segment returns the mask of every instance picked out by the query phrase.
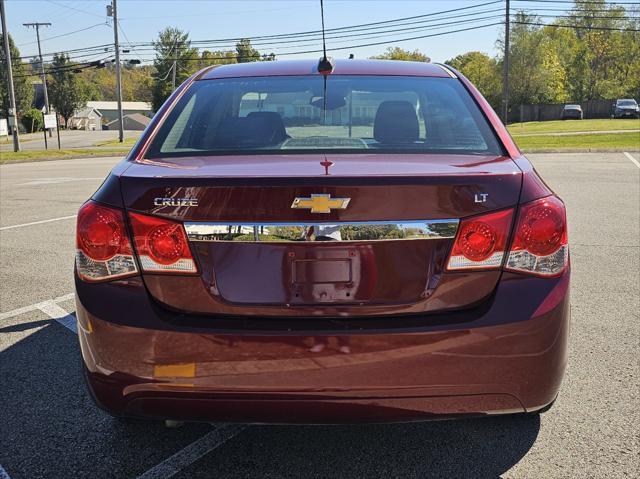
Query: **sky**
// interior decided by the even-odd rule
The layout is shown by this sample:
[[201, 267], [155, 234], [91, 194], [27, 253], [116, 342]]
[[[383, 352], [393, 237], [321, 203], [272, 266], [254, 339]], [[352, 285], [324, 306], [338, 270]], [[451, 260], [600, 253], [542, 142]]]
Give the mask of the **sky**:
[[[279, 34], [320, 29], [320, 15], [319, 0], [123, 0], [118, 0], [118, 13], [121, 29], [120, 42], [151, 42], [164, 27], [171, 26], [189, 32], [191, 40], [203, 40]], [[51, 22], [51, 27], [41, 28], [42, 52], [49, 53], [98, 45], [113, 42], [113, 27], [107, 24], [106, 7], [109, 0], [5, 0], [8, 29], [23, 56], [37, 54], [36, 31], [21, 24], [29, 22]], [[325, 25], [327, 29], [425, 14], [485, 3], [489, 0], [325, 0]], [[393, 43], [406, 49], [418, 49], [436, 61], [442, 62], [471, 50], [480, 50], [493, 56], [498, 53], [494, 45], [503, 27], [494, 26], [481, 29]], [[428, 34], [468, 27], [463, 25], [441, 26], [434, 30], [404, 33], [394, 33], [382, 38], [368, 39], [328, 40], [327, 47], [341, 47]], [[389, 45], [378, 45], [330, 52], [335, 58], [346, 57], [352, 52], [359, 59], [382, 53]], [[285, 47], [281, 45], [258, 47], [261, 52], [273, 51], [277, 53], [312, 50], [321, 47], [319, 40], [308, 43]], [[147, 48], [140, 47], [123, 58], [151, 59], [154, 53]], [[278, 55], [279, 58], [318, 58], [317, 52], [294, 56]], [[438, 24], [457, 20], [457, 13], [452, 13]], [[479, 9], [504, 9], [499, 3]], [[88, 30], [56, 38], [51, 38], [84, 29]], [[82, 60], [100, 59], [100, 53]], [[492, 19], [482, 23], [495, 23], [501, 19]]]

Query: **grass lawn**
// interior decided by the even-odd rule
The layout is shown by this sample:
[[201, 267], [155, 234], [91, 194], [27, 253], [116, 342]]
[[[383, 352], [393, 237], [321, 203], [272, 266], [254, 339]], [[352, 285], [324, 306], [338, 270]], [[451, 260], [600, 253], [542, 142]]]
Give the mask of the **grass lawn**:
[[102, 149], [80, 149], [56, 150], [52, 149], [48, 150], [28, 150], [17, 152], [10, 152], [4, 151], [0, 152], [0, 164], [50, 159], [84, 158], [89, 157], [120, 156], [124, 157], [127, 152], [121, 149], [106, 148]]
[[102, 141], [94, 144], [94, 146], [98, 146], [101, 147], [105, 146], [110, 147], [123, 147], [131, 148], [137, 141], [139, 137], [133, 138], [125, 138], [121, 144], [117, 139], [114, 140]]
[[640, 150], [640, 132], [630, 132], [628, 133], [594, 134], [568, 135], [562, 136], [528, 136], [514, 137], [518, 147], [524, 151], [532, 151], [544, 149], [596, 149], [600, 148], [604, 149], [608, 148], [621, 150], [626, 149], [637, 151]]
[[516, 123], [509, 125], [508, 129], [512, 135], [516, 135], [532, 133], [549, 133], [593, 131], [625, 130], [636, 129], [640, 129], [640, 119], [590, 119], [588, 120], [568, 120], [536, 122]]

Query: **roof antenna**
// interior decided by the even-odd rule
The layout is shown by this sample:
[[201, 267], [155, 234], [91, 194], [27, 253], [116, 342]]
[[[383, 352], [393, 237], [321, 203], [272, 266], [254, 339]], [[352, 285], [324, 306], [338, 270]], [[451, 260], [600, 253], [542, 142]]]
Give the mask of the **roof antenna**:
[[331, 73], [333, 69], [333, 63], [332, 59], [327, 57], [326, 50], [325, 30], [324, 19], [324, 15], [323, 0], [320, 0], [321, 13], [322, 29], [323, 56], [319, 61], [318, 67], [318, 71], [323, 74]]

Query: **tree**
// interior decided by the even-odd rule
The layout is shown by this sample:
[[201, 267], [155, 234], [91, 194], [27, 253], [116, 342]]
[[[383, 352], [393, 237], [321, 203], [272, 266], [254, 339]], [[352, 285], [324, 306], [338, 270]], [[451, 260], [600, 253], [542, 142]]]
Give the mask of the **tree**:
[[176, 28], [168, 27], [159, 33], [158, 40], [153, 43], [156, 53], [154, 64], [156, 75], [153, 88], [152, 102], [154, 110], [158, 110], [173, 91], [173, 79], [174, 75], [176, 87], [186, 80], [196, 70], [198, 58], [197, 49], [191, 47], [188, 34]]
[[31, 108], [22, 112], [21, 116], [20, 121], [24, 127], [27, 133], [32, 133], [41, 130], [44, 122], [42, 112], [35, 108]]
[[458, 70], [470, 80], [479, 90], [495, 110], [498, 108], [501, 102], [501, 92], [502, 84], [498, 61], [481, 52], [473, 51], [455, 57], [445, 62]]
[[[511, 28], [510, 35], [509, 98], [509, 109], [524, 104], [560, 103], [567, 100], [569, 96], [566, 88], [566, 64], [560, 61], [560, 56], [556, 50], [556, 45], [550, 39], [547, 29], [537, 26], [541, 21], [539, 17], [521, 11], [516, 13]], [[498, 44], [502, 50], [504, 46], [503, 41], [499, 39]], [[499, 70], [502, 70], [503, 59], [499, 63]]]
[[[150, 65], [146, 66], [128, 65], [125, 63], [121, 69], [122, 81], [122, 93], [123, 101], [137, 101], [152, 102], [155, 79], [155, 68]], [[85, 96], [87, 100], [98, 101], [116, 101], [115, 86], [115, 65], [109, 65], [103, 68], [92, 68], [84, 69], [77, 77]]]
[[276, 59], [275, 55], [274, 53], [264, 54], [261, 55], [259, 51], [253, 48], [250, 39], [242, 39], [236, 43], [236, 59], [238, 63], [252, 62], [257, 61], [272, 61]]
[[236, 58], [238, 63], [260, 61], [260, 54], [257, 50], [253, 48], [249, 39], [242, 39], [236, 43]]
[[625, 45], [622, 32], [607, 29], [623, 28], [625, 24], [625, 11], [623, 7], [609, 4], [603, 0], [594, 0], [590, 2], [576, 2], [567, 19], [558, 24], [576, 25], [582, 28], [574, 30], [577, 41], [575, 47], [575, 60], [572, 64], [573, 68], [570, 77], [571, 83], [575, 85], [573, 89], [578, 96], [578, 100], [615, 98], [621, 91], [621, 83], [619, 68], [625, 57], [625, 49], [632, 47], [633, 42]]
[[232, 50], [218, 51], [211, 51], [205, 50], [201, 52], [201, 54], [198, 68], [204, 68], [211, 65], [229, 64], [233, 64], [237, 63], [237, 53]]
[[66, 125], [68, 121], [79, 108], [83, 106], [86, 100], [83, 91], [74, 71], [75, 64], [70, 61], [67, 54], [55, 54], [51, 66], [51, 80], [48, 90], [51, 104], [57, 113], [63, 117]]
[[405, 50], [399, 47], [389, 47], [384, 54], [370, 57], [374, 59], [391, 60], [417, 61], [419, 62], [429, 62], [431, 61], [430, 57], [429, 57], [418, 50], [411, 51]]
[[[25, 111], [30, 108], [33, 100], [33, 87], [31, 81], [34, 77], [27, 76], [29, 72], [28, 64], [24, 64], [20, 57], [20, 52], [13, 42], [11, 35], [9, 35], [9, 45], [14, 83], [14, 88], [17, 111], [19, 113]], [[0, 108], [2, 112], [0, 116], [7, 118], [9, 107], [10, 107], [7, 86], [7, 72], [4, 48], [0, 48]]]

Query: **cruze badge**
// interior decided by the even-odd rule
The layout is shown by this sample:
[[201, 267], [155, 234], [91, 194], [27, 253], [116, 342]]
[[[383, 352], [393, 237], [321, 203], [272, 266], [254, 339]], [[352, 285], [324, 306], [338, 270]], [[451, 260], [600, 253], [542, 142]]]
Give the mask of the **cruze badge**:
[[350, 201], [350, 198], [331, 198], [331, 194], [311, 194], [309, 198], [296, 197], [292, 203], [291, 208], [296, 209], [309, 209], [311, 213], [329, 213], [334, 209], [346, 209]]
[[194, 198], [154, 198], [154, 206], [171, 206], [175, 207], [184, 206], [198, 206], [198, 199]]

